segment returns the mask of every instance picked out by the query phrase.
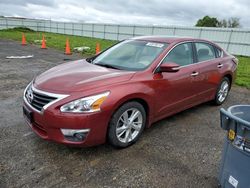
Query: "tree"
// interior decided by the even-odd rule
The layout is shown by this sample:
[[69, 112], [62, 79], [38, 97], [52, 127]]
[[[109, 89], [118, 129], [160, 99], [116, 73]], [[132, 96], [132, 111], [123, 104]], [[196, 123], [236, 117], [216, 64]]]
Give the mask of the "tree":
[[195, 26], [200, 27], [218, 27], [219, 23], [218, 19], [214, 17], [206, 16], [202, 17], [204, 18], [198, 20]]
[[220, 21], [219, 20], [218, 27], [222, 27], [227, 28], [228, 27], [228, 23], [226, 19], [224, 19]]
[[220, 20], [220, 22], [217, 18], [213, 17], [205, 16], [203, 18], [198, 20], [195, 26], [202, 27], [215, 27], [232, 28], [237, 28], [241, 27], [240, 22], [240, 18], [234, 17], [229, 18], [228, 20], [224, 19]]
[[227, 27], [232, 28], [237, 28], [241, 27], [240, 24], [240, 18], [234, 17], [230, 17], [232, 18], [229, 18], [227, 23]]
[[231, 28], [237, 28], [241, 27], [240, 24], [239, 19], [240, 21], [240, 19], [236, 17], [232, 17], [228, 19], [229, 20], [224, 19], [220, 21], [219, 22], [218, 27]]

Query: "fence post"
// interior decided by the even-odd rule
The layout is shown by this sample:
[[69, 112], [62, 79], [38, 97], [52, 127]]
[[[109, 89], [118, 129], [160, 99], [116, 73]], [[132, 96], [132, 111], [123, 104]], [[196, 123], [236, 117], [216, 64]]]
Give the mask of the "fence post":
[[202, 30], [202, 28], [200, 28], [199, 34], [198, 38], [201, 38]]
[[50, 19], [50, 33], [51, 31], [51, 17]]
[[105, 34], [106, 36], [106, 24], [104, 24], [104, 39], [106, 39]]
[[7, 18], [5, 19], [6, 23], [6, 29], [8, 29], [8, 19]]
[[92, 22], [92, 39], [94, 36], [94, 24]]
[[84, 27], [83, 29], [83, 23], [80, 25], [82, 25], [81, 30], [81, 36], [83, 36], [83, 31]]
[[22, 26], [24, 26], [24, 24], [23, 19], [21, 20]]
[[173, 35], [175, 36], [176, 31], [176, 27], [173, 27]]
[[229, 36], [228, 43], [226, 49], [227, 52], [228, 50], [231, 42], [232, 32], [233, 34], [233, 29], [232, 28]]
[[135, 37], [135, 29], [136, 29], [135, 25], [133, 25], [133, 37]]
[[117, 30], [117, 42], [119, 40], [120, 30], [120, 25], [117, 25], [118, 29]]
[[65, 33], [65, 22], [62, 24], [64, 25], [63, 30], [64, 28], [64, 35]]
[[152, 35], [154, 35], [154, 31], [155, 27], [153, 25], [152, 27]]

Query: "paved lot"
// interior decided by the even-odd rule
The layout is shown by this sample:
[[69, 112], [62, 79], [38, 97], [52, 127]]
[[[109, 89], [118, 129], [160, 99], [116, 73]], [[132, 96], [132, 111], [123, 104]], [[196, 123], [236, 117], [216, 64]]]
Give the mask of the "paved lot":
[[[6, 40], [0, 40], [0, 187], [118, 187], [216, 187], [223, 139], [225, 132], [221, 130], [219, 120], [219, 108], [208, 104], [200, 105], [154, 124], [152, 128], [146, 130], [138, 143], [126, 149], [120, 150], [114, 149], [107, 144], [90, 148], [73, 148], [45, 141], [36, 136], [25, 123], [22, 117], [22, 94], [25, 87], [34, 76], [68, 59], [79, 59], [79, 56], [64, 56], [61, 52], [54, 50], [42, 50], [34, 46], [22, 46], [15, 42]], [[227, 101], [222, 107], [227, 107], [234, 104], [250, 104], [250, 90], [234, 86]], [[28, 55], [33, 53], [35, 58], [27, 59], [4, 59], [8, 55]]]

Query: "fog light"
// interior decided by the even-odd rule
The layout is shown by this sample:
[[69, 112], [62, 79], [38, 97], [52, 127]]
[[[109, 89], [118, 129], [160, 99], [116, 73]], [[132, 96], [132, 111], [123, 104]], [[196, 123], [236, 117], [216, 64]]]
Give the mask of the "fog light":
[[91, 130], [89, 129], [61, 129], [61, 131], [65, 138], [70, 141], [78, 142], [83, 141], [86, 137], [88, 133]]
[[86, 133], [77, 133], [73, 135], [77, 138], [77, 139], [82, 140], [85, 138]]

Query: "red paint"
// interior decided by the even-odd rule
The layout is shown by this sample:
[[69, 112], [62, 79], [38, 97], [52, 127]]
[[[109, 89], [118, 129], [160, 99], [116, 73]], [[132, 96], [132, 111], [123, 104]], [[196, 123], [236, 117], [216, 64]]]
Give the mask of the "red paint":
[[[148, 106], [147, 119], [147, 128], [154, 122], [171, 115], [196, 105], [213, 99], [217, 88], [221, 79], [225, 76], [231, 77], [233, 82], [235, 77], [236, 65], [232, 60], [234, 57], [224, 52], [224, 56], [213, 60], [200, 63], [196, 63], [189, 66], [183, 67], [177, 72], [154, 73], [154, 71], [162, 59], [172, 47], [181, 42], [190, 41], [188, 42], [203, 41], [218, 46], [208, 41], [195, 39], [175, 38], [169, 38], [151, 37], [153, 38], [135, 39], [138, 40], [144, 40], [170, 43], [167, 48], [145, 71], [128, 71], [111, 69], [91, 64], [83, 60], [63, 64], [49, 70], [37, 77], [34, 81], [34, 88], [51, 93], [64, 94], [70, 95], [69, 96], [53, 104], [46, 109], [42, 115], [33, 111], [36, 124], [31, 125], [32, 129], [41, 137], [45, 139], [71, 145], [84, 146], [90, 146], [104, 143], [106, 140], [106, 135], [109, 121], [115, 110], [124, 103], [131, 100], [140, 100], [145, 102]], [[78, 114], [60, 112], [60, 107], [69, 102], [81, 98], [104, 92], [110, 90], [110, 94], [101, 106], [101, 112]], [[82, 143], [66, 141], [59, 128], [82, 129], [88, 128], [91, 129], [87, 137]], [[200, 72], [197, 76], [190, 76], [194, 72]], [[224, 65], [221, 69], [217, 67], [220, 62]], [[30, 110], [31, 108], [24, 104]]]

